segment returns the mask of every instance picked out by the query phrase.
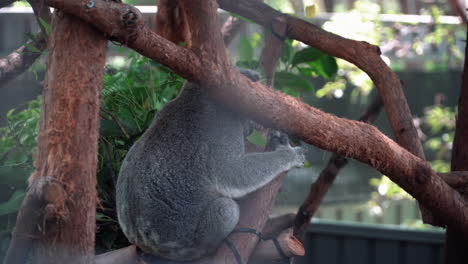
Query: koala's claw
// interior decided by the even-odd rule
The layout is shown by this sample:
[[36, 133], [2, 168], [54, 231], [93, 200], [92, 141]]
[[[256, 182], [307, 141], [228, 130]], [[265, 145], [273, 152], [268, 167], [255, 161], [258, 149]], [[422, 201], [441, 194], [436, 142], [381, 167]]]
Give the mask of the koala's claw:
[[289, 139], [287, 134], [281, 132], [276, 130], [270, 130], [268, 134], [268, 143], [275, 151], [278, 147], [283, 146], [285, 146], [290, 147], [289, 143]]

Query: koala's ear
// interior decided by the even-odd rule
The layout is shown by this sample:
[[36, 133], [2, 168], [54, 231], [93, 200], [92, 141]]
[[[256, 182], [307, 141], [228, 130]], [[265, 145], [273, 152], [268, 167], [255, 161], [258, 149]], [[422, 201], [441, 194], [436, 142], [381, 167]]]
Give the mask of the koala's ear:
[[255, 82], [259, 81], [260, 79], [260, 74], [257, 72], [253, 70], [242, 68], [238, 68], [240, 72], [251, 80]]

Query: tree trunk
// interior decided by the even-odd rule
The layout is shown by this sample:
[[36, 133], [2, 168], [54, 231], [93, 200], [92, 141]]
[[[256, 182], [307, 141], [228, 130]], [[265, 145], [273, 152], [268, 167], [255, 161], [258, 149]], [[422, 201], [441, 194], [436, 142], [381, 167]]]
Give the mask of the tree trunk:
[[[451, 168], [452, 171], [462, 171], [460, 170], [468, 171], [468, 62], [467, 58], [468, 52], [468, 45], [465, 49], [465, 60], [462, 85], [459, 100], [458, 117], [456, 121], [456, 128], [452, 151]], [[446, 232], [445, 259], [445, 264], [460, 264], [465, 263], [468, 259], [468, 237], [460, 232], [460, 229], [453, 225], [449, 225]], [[467, 31], [467, 38], [468, 36], [468, 29]]]
[[[48, 68], [43, 93], [43, 103], [38, 141], [38, 152], [35, 162], [36, 170], [31, 177], [28, 194], [44, 202], [34, 208], [25, 203], [20, 210], [13, 238], [35, 237], [34, 263], [92, 263], [94, 256], [95, 210], [97, 200], [96, 185], [97, 145], [98, 138], [100, 95], [106, 52], [107, 41], [103, 34], [97, 31], [85, 22], [59, 11], [53, 17], [49, 48]], [[35, 234], [20, 232], [28, 225], [36, 229]], [[39, 215], [39, 222], [32, 222], [27, 215]], [[19, 246], [12, 243], [9, 250], [15, 251]], [[18, 263], [13, 258], [11, 263]], [[27, 255], [27, 251], [22, 255]]]

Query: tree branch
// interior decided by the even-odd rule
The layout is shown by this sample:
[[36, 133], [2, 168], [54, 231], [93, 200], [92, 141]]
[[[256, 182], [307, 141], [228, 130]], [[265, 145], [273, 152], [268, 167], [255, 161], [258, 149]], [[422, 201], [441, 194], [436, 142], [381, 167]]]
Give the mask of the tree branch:
[[[297, 213], [294, 225], [294, 235], [301, 241], [303, 241], [306, 230], [312, 218], [328, 190], [331, 186], [340, 170], [348, 164], [348, 159], [335, 153], [334, 153], [328, 162], [327, 166], [323, 169], [318, 178], [311, 186], [308, 196], [300, 207]], [[376, 119], [380, 112], [382, 107], [382, 101], [380, 96], [376, 96], [365, 112], [360, 118], [359, 120], [366, 123], [371, 123]]]
[[41, 28], [41, 34], [38, 34], [34, 40], [30, 40], [24, 45], [5, 57], [0, 59], [0, 86], [15, 78], [29, 68], [40, 56], [47, 46], [47, 35], [42, 25], [39, 21], [39, 17], [50, 24], [50, 19], [51, 15], [49, 7], [42, 1], [36, 0], [29, 0], [38, 21], [38, 23]]
[[[259, 123], [296, 136], [305, 142], [335, 153], [369, 164], [387, 176], [448, 223], [460, 226], [468, 235], [468, 214], [465, 201], [457, 192], [452, 190], [431, 168], [429, 164], [401, 147], [372, 126], [363, 123], [336, 117], [304, 104], [297, 99], [269, 89], [262, 84], [252, 82], [240, 74], [236, 69], [229, 67], [224, 68], [216, 62], [198, 56], [191, 50], [180, 47], [160, 37], [145, 26], [140, 13], [133, 8], [122, 4], [100, 0], [94, 0], [95, 6], [90, 10], [77, 1], [67, 0], [48, 0], [47, 3], [72, 14], [92, 24], [109, 36], [116, 36], [127, 45], [142, 54], [168, 67], [181, 76], [206, 88], [210, 97], [232, 109], [245, 115]], [[312, 39], [317, 46], [329, 45], [326, 49], [341, 55], [369, 68], [375, 82], [382, 88], [389, 89], [390, 93], [395, 91], [395, 86], [400, 87], [400, 82], [377, 55], [377, 48], [366, 43], [346, 40], [330, 33], [318, 29], [306, 22], [300, 22], [305, 35]], [[352, 56], [344, 54], [339, 50], [351, 52]], [[408, 130], [402, 129], [401, 134], [406, 134]], [[404, 126], [409, 123], [402, 121]]]
[[[462, 85], [460, 91], [458, 107], [458, 116], [457, 114], [455, 133], [453, 143], [451, 162], [451, 170], [454, 171], [468, 170], [468, 89], [468, 45], [465, 44], [465, 54], [464, 69], [462, 79]], [[460, 264], [465, 263], [468, 257], [468, 237], [461, 232], [460, 233], [461, 227], [456, 225], [448, 225], [446, 235], [445, 260], [445, 264]], [[466, 179], [466, 175], [463, 177], [452, 172], [451, 181]], [[463, 197], [468, 200], [468, 194], [464, 193]], [[466, 36], [468, 39], [468, 27], [466, 30]], [[468, 191], [465, 188], [462, 192]], [[445, 179], [449, 179], [449, 177], [445, 177]]]
[[32, 7], [38, 24], [41, 30], [42, 34], [46, 38], [48, 37], [46, 29], [45, 29], [43, 24], [41, 21], [41, 19], [45, 22], [50, 25], [51, 23], [51, 15], [50, 8], [46, 5], [44, 0], [28, 0], [28, 2], [31, 6]]
[[[31, 66], [47, 47], [46, 39], [43, 35], [39, 35], [35, 40], [29, 40], [26, 44], [22, 46], [5, 57], [0, 59], [0, 86], [15, 78], [26, 70]], [[34, 50], [30, 50], [34, 48]]]
[[[378, 47], [362, 41], [356, 41], [344, 38], [325, 31], [307, 22], [297, 18], [283, 14], [280, 12], [259, 1], [239, 0], [219, 0], [221, 8], [241, 15], [261, 25], [274, 31], [274, 26], [283, 23], [287, 28], [287, 37], [298, 40], [323, 51], [331, 55], [344, 59], [354, 64], [366, 72], [373, 81], [379, 92], [383, 100], [393, 133], [398, 143], [412, 153], [420, 158], [425, 159], [422, 147], [413, 120], [410, 110], [403, 92], [401, 82], [397, 75], [390, 69], [380, 57], [381, 53]], [[442, 225], [439, 220], [434, 218], [429, 211], [422, 208], [423, 221], [436, 225]]]

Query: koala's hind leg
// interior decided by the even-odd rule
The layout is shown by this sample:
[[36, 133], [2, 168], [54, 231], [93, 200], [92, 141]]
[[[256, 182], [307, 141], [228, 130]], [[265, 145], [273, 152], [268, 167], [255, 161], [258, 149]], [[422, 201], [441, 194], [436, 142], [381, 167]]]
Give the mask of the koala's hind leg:
[[204, 214], [202, 215], [198, 224], [197, 233], [198, 239], [195, 243], [199, 245], [201, 250], [208, 252], [216, 250], [217, 246], [233, 231], [238, 222], [240, 213], [238, 204], [230, 198], [220, 197], [211, 202], [209, 206], [205, 210]]

